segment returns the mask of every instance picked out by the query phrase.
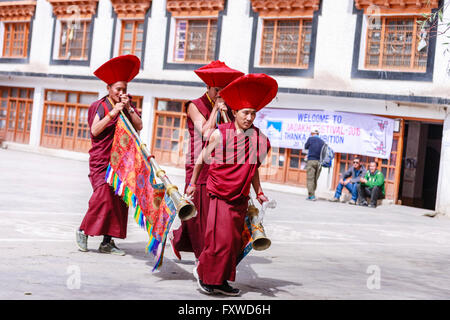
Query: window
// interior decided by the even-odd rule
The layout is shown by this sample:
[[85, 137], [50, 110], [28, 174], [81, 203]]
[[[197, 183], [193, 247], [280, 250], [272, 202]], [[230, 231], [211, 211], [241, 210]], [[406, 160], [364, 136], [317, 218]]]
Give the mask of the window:
[[132, 102], [140, 114], [142, 115], [142, 114], [143, 96], [132, 96]]
[[263, 19], [263, 25], [260, 64], [262, 66], [278, 66], [285, 67], [308, 68], [311, 39], [312, 19], [279, 20], [271, 19]]
[[76, 6], [74, 1], [60, 0], [46, 0], [53, 6], [54, 26], [52, 40], [52, 48], [50, 65], [66, 65], [89, 66], [90, 62], [90, 58], [92, 35], [98, 3], [98, 0], [90, 0], [76, 1]]
[[3, 52], [1, 56], [11, 58], [22, 58], [27, 57], [28, 50], [29, 23], [25, 22], [23, 23], [5, 23], [4, 25]]
[[24, 1], [0, 1], [0, 30], [2, 30], [0, 36], [0, 51], [1, 59], [14, 59], [16, 63], [27, 63], [28, 59], [31, 37], [32, 21], [35, 11], [36, 5], [36, 1]]
[[30, 134], [34, 90], [30, 88], [6, 87], [0, 87], [0, 135], [4, 134], [7, 140], [20, 143], [28, 143]]
[[144, 34], [144, 20], [122, 20], [122, 29], [121, 34], [119, 55], [132, 54], [136, 55], [138, 58], [142, 59], [143, 46]]
[[176, 62], [200, 62], [198, 63], [208, 62], [214, 59], [216, 46], [217, 28], [217, 19], [177, 19], [176, 22], [175, 41], [174, 60]]
[[[368, 28], [367, 37], [365, 64], [366, 69], [379, 69], [397, 71], [413, 71], [426, 72], [428, 49], [428, 36], [421, 32], [420, 26], [417, 22], [422, 18], [419, 17], [381, 17], [381, 23]], [[424, 46], [419, 47], [423, 42]]]
[[90, 131], [87, 119], [89, 106], [94, 101], [98, 99], [98, 93], [55, 90], [46, 90], [45, 95], [43, 121], [41, 136], [41, 146], [60, 149], [64, 149], [74, 151], [87, 152], [91, 146], [90, 139]]
[[184, 166], [185, 160], [185, 155], [188, 149], [189, 135], [186, 127], [186, 101], [161, 99], [156, 99], [155, 113], [154, 120], [152, 140], [152, 152], [161, 164], [166, 164], [178, 166]]
[[70, 60], [88, 60], [90, 41], [91, 36], [90, 31], [90, 21], [80, 21], [79, 23], [73, 24], [67, 21], [60, 21], [61, 25], [60, 41], [59, 52], [59, 59]]
[[[111, 49], [114, 55], [121, 55], [132, 54], [137, 56], [141, 61], [141, 69], [144, 65], [144, 61], [146, 41], [146, 33], [147, 21], [152, 1], [144, 0], [110, 0], [115, 14], [112, 45]], [[116, 20], [117, 22], [118, 29], [116, 32]]]
[[306, 167], [305, 154], [302, 153], [303, 150], [272, 147], [267, 156], [267, 160], [264, 161], [260, 168], [260, 172], [261, 180], [263, 181], [301, 186], [306, 186]]

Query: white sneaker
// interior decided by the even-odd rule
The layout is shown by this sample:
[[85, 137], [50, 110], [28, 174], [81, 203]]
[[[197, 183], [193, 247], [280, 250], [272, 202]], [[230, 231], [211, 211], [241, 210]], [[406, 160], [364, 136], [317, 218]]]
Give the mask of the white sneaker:
[[193, 270], [193, 274], [196, 279], [199, 280], [199, 278], [197, 270], [197, 266], [194, 266]]
[[84, 231], [78, 230], [76, 232], [76, 242], [80, 251], [85, 252], [89, 251], [88, 250], [87, 245], [88, 236], [86, 235], [85, 235]]

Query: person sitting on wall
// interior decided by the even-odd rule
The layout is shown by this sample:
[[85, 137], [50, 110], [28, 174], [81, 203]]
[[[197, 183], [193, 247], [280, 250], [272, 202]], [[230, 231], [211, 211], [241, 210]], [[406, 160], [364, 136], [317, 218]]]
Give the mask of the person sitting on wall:
[[340, 174], [340, 179], [334, 197], [329, 201], [334, 202], [339, 202], [344, 186], [351, 193], [352, 197], [348, 203], [354, 205], [355, 205], [358, 197], [358, 193], [357, 186], [360, 182], [360, 178], [365, 176], [367, 170], [361, 163], [360, 158], [356, 156], [353, 160], [353, 165], [350, 169], [345, 172]]
[[[366, 172], [365, 176], [360, 178], [360, 182], [357, 186], [358, 194], [358, 199], [359, 205], [364, 206], [368, 206], [372, 208], [376, 208], [378, 199], [383, 199], [385, 196], [385, 179], [383, 173], [377, 170], [378, 163], [372, 160], [369, 164], [369, 170]], [[367, 203], [366, 197], [370, 197], [370, 204]]]

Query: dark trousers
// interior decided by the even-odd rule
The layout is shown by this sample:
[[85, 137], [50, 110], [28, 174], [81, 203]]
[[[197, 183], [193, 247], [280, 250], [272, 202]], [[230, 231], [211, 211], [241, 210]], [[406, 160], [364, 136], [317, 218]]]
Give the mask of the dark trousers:
[[358, 195], [358, 199], [359, 203], [362, 203], [367, 202], [365, 197], [370, 197], [370, 204], [374, 205], [375, 207], [377, 204], [377, 200], [380, 199], [384, 198], [381, 187], [377, 186], [372, 187], [372, 188], [359, 184], [357, 185]]

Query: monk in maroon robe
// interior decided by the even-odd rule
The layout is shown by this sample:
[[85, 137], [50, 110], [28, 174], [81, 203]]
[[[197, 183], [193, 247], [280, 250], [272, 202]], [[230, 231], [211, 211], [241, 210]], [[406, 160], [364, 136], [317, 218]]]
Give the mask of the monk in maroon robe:
[[[194, 71], [202, 79], [207, 86], [207, 92], [198, 99], [188, 102], [187, 115], [187, 123], [190, 136], [190, 142], [185, 165], [186, 173], [185, 184], [187, 188], [191, 179], [195, 161], [201, 153], [207, 142], [211, 134], [219, 123], [224, 120], [221, 116], [221, 112], [226, 112], [228, 119], [234, 119], [232, 114], [218, 94], [220, 90], [235, 79], [245, 74], [241, 72], [230, 68], [224, 63], [219, 61], [215, 61]], [[172, 248], [176, 256], [181, 259], [180, 251], [187, 252], [193, 252], [198, 260], [202, 251], [205, 230], [209, 205], [209, 197], [206, 191], [206, 183], [208, 175], [208, 165], [204, 165], [196, 182], [196, 186], [192, 200], [197, 210], [197, 216], [187, 221], [183, 221], [180, 228], [174, 231], [170, 236]]]
[[121, 198], [115, 194], [112, 188], [105, 181], [106, 170], [110, 161], [112, 147], [116, 125], [120, 111], [124, 112], [136, 130], [142, 130], [142, 123], [139, 113], [130, 101], [130, 97], [127, 93], [127, 83], [133, 79], [139, 71], [140, 61], [135, 55], [126, 55], [111, 59], [93, 73], [107, 84], [108, 95], [93, 103], [90, 107], [88, 113], [88, 122], [90, 129], [92, 146], [89, 152], [89, 178], [93, 189], [93, 193], [89, 201], [89, 207], [77, 233], [77, 244], [80, 251], [87, 251], [87, 236], [105, 236], [99, 248], [99, 252], [120, 255], [124, 255], [125, 251], [118, 249], [111, 237], [124, 239], [126, 236], [127, 226], [128, 208]]
[[252, 184], [257, 196], [257, 200], [261, 203], [269, 200], [264, 194], [261, 187], [258, 170], [270, 147], [270, 143], [266, 136], [253, 126], [253, 122], [256, 116], [256, 112], [269, 103], [276, 95], [278, 88], [277, 82], [272, 78], [263, 74], [250, 74], [237, 79], [219, 92], [221, 96], [233, 111], [235, 121], [221, 125], [212, 133], [208, 146], [204, 150], [196, 165], [186, 194], [191, 195], [195, 190], [195, 185], [204, 163], [210, 163], [206, 188], [210, 198], [208, 215], [203, 248], [197, 269], [199, 286], [202, 292], [209, 294], [220, 293], [234, 296], [240, 293], [239, 289], [231, 287], [227, 281], [235, 281], [237, 258], [243, 246], [242, 237], [245, 217], [247, 212], [250, 189]]

